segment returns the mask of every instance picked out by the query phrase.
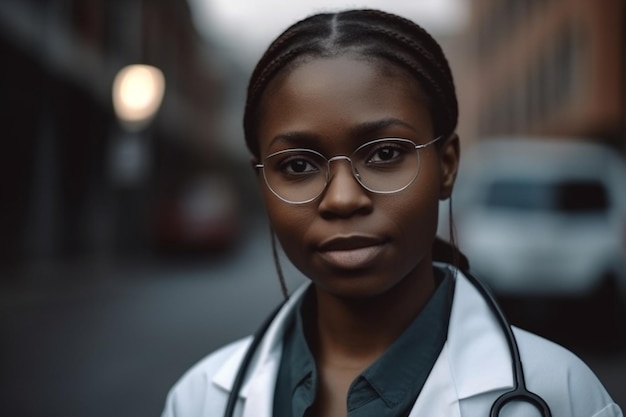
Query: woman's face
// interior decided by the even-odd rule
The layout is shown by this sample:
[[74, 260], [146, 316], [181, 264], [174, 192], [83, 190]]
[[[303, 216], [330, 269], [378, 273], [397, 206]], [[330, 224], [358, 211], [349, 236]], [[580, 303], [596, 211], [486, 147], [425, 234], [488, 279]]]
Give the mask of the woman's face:
[[[447, 143], [441, 151], [433, 145], [421, 150], [419, 176], [404, 190], [391, 194], [375, 194], [363, 188], [354, 177], [348, 160], [339, 159], [330, 164], [330, 180], [324, 192], [312, 202], [296, 205], [282, 201], [267, 188], [261, 174], [259, 180], [270, 221], [283, 249], [294, 265], [315, 283], [320, 290], [342, 297], [357, 298], [372, 297], [382, 294], [406, 280], [417, 282], [431, 278], [431, 247], [437, 228], [438, 200], [449, 196], [456, 168], [457, 154], [450, 156]], [[259, 141], [261, 158], [278, 151], [293, 148], [308, 148], [319, 152], [328, 158], [339, 155], [350, 156], [359, 145], [380, 138], [405, 138], [422, 145], [434, 138], [430, 112], [421, 89], [416, 82], [401, 70], [355, 57], [318, 58], [301, 64], [274, 79], [264, 94], [260, 106]]]

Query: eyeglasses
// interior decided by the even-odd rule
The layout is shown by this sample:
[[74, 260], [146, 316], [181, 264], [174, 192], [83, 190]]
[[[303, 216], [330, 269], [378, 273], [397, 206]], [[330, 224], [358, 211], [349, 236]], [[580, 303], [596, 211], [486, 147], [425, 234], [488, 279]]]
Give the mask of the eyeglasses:
[[373, 193], [386, 194], [396, 193], [405, 189], [413, 182], [418, 175], [420, 167], [419, 151], [438, 141], [442, 135], [427, 143], [416, 145], [412, 140], [397, 138], [384, 138], [371, 141], [359, 146], [349, 157], [341, 155], [327, 158], [320, 153], [310, 149], [289, 149], [272, 153], [264, 159], [262, 164], [257, 164], [256, 168], [261, 169], [268, 188], [280, 199], [291, 204], [303, 204], [313, 201], [323, 193], [330, 179], [330, 162], [345, 160], [350, 162], [354, 177], [362, 187]]

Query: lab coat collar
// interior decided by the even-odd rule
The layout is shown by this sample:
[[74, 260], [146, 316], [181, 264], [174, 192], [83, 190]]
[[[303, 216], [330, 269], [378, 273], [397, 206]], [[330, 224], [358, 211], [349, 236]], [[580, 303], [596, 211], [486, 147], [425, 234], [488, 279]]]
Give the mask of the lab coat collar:
[[[457, 401], [483, 393], [513, 387], [513, 381], [511, 357], [505, 337], [489, 306], [478, 291], [459, 270], [453, 270], [456, 274], [456, 282], [448, 332], [448, 339], [437, 362], [442, 362], [441, 366], [436, 365], [438, 376], [430, 375], [424, 388], [426, 392], [429, 383], [434, 386], [439, 384], [454, 388]], [[298, 300], [305, 292], [308, 285], [304, 285], [295, 291], [279, 312], [266, 333], [250, 366], [248, 375], [254, 375], [254, 378], [248, 377], [239, 394], [240, 399], [248, 399], [245, 410], [256, 410], [257, 415], [272, 415], [273, 389], [282, 351], [282, 340], [286, 324], [294, 312], [294, 307]], [[230, 393], [241, 361], [250, 343], [249, 339], [223, 365], [213, 378], [213, 382], [226, 391]], [[249, 404], [250, 400], [256, 404]]]
[[506, 338], [497, 320], [486, 301], [479, 292], [460, 271], [456, 271], [457, 275], [454, 298], [449, 326], [447, 348], [451, 374], [459, 400], [479, 394], [504, 388], [513, 388], [512, 361]]

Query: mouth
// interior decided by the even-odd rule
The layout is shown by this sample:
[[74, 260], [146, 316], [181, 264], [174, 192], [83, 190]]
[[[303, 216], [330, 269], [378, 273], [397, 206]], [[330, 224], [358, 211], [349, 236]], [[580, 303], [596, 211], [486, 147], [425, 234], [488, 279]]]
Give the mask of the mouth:
[[337, 237], [329, 239], [322, 243], [319, 248], [319, 252], [321, 256], [327, 263], [336, 268], [341, 269], [359, 269], [367, 267], [374, 263], [384, 250], [387, 242], [383, 239], [367, 236], [349, 236], [347, 237]]

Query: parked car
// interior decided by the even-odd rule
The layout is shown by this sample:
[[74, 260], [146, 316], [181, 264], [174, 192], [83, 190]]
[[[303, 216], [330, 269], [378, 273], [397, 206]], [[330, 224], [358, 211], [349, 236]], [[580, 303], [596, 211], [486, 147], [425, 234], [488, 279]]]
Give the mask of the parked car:
[[238, 240], [241, 224], [239, 205], [239, 199], [235, 188], [231, 181], [220, 174], [211, 174], [194, 178], [160, 198], [157, 203], [154, 227], [154, 238], [156, 249], [162, 254], [171, 254], [182, 255], [186, 254], [205, 255], [216, 252], [223, 252], [232, 248]]
[[488, 284], [498, 297], [554, 297], [574, 299], [601, 299], [599, 305], [613, 311], [613, 306], [626, 300], [626, 164], [618, 153], [604, 146], [587, 141], [558, 138], [529, 139], [491, 139], [470, 149], [464, 157], [453, 201], [454, 224], [459, 247], [469, 258], [471, 269]]

